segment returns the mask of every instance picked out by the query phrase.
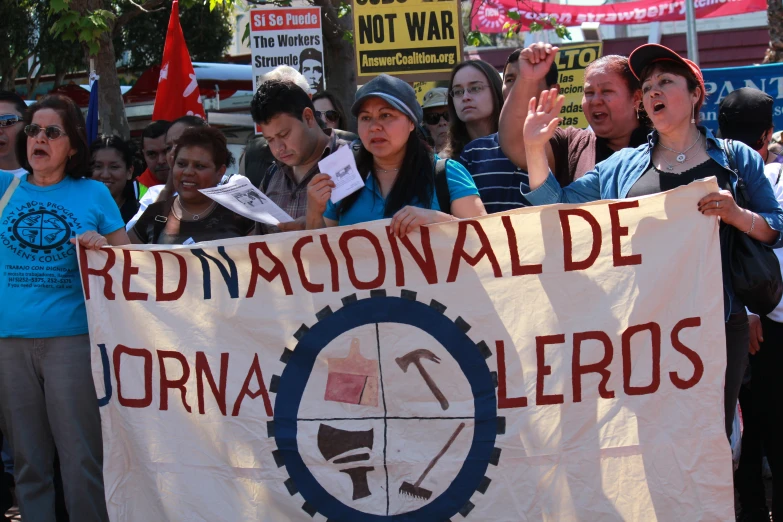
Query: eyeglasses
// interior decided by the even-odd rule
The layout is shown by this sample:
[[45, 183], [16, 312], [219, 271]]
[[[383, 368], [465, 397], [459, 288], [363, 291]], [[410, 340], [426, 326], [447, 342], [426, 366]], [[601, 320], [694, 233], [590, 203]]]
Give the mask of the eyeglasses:
[[335, 123], [339, 121], [339, 113], [335, 110], [329, 110], [325, 111], [315, 111], [316, 115], [323, 120], [329, 121], [330, 123]]
[[54, 140], [64, 135], [65, 133], [63, 129], [58, 126], [51, 125], [53, 126], [42, 127], [36, 124], [28, 124], [24, 129], [25, 134], [29, 137], [36, 138], [40, 133], [43, 130], [47, 139]]
[[9, 127], [24, 120], [22, 118], [14, 114], [4, 114], [0, 116], [0, 127], [4, 128], [5, 127]]
[[432, 112], [434, 113], [429, 113], [424, 116], [424, 122], [429, 125], [436, 125], [440, 122], [441, 118], [446, 122], [449, 122], [449, 112]]
[[470, 86], [466, 89], [462, 88], [456, 88], [452, 89], [449, 93], [453, 98], [462, 98], [466, 91], [472, 96], [474, 96], [482, 92], [487, 86], [484, 84], [478, 84]]

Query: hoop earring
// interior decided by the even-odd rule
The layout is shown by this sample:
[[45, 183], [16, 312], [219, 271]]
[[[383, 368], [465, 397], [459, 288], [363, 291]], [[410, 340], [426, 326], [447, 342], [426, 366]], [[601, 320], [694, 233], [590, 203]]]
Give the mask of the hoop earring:
[[696, 123], [695, 116], [695, 102], [692, 106], [692, 117], [690, 121], [691, 124], [695, 124]]

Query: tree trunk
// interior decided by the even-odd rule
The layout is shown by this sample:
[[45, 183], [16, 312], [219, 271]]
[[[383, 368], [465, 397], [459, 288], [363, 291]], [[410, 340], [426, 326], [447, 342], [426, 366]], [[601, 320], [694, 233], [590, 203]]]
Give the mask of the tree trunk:
[[770, 40], [769, 45], [764, 58], [763, 63], [771, 63], [783, 61], [783, 5], [780, 0], [768, 0], [768, 21]]
[[95, 58], [95, 69], [100, 78], [99, 87], [99, 107], [100, 133], [109, 135], [114, 134], [126, 140], [130, 138], [130, 129], [126, 115], [116, 67], [116, 61], [113, 43], [108, 34], [104, 33], [100, 39], [100, 48]]
[[[114, 28], [110, 27], [108, 31], [99, 36], [99, 49], [97, 55], [92, 57], [95, 61], [95, 71], [100, 76], [99, 93], [99, 110], [100, 134], [115, 134], [126, 140], [130, 138], [130, 130], [124, 108], [116, 66], [113, 42], [111, 38]], [[79, 12], [83, 17], [99, 9], [104, 9], [104, 0], [71, 0], [71, 8]]]
[[357, 84], [355, 69], [355, 60], [354, 47], [352, 43], [343, 39], [344, 31], [353, 31], [353, 18], [350, 13], [338, 19], [337, 10], [341, 0], [313, 0], [313, 4], [322, 8], [323, 19], [324, 49], [325, 54], [324, 63], [326, 71], [326, 81], [327, 89], [339, 98], [347, 114], [350, 130], [355, 130], [355, 119], [350, 112], [350, 108], [354, 101]]

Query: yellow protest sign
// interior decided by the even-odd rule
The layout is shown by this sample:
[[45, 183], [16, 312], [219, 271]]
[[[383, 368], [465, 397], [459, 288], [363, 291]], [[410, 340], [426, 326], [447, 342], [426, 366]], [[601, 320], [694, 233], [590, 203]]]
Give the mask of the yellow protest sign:
[[562, 119], [561, 126], [571, 126], [581, 128], [588, 128], [588, 123], [582, 111], [581, 105], [583, 96], [584, 72], [586, 67], [602, 55], [602, 42], [564, 46], [560, 48], [556, 60], [558, 68], [558, 81], [560, 88], [560, 94], [565, 95], [565, 102], [560, 114]]
[[355, 54], [357, 59], [357, 74], [360, 84], [382, 73], [391, 74], [408, 81], [447, 79], [453, 66], [460, 62], [462, 57], [461, 23], [459, 3], [455, 0], [442, 0], [434, 2], [430, 0], [353, 0]]
[[416, 94], [419, 104], [423, 105], [424, 101], [424, 97], [427, 92], [434, 88], [439, 87], [448, 87], [448, 81], [429, 81], [427, 82], [413, 82], [412, 85]]

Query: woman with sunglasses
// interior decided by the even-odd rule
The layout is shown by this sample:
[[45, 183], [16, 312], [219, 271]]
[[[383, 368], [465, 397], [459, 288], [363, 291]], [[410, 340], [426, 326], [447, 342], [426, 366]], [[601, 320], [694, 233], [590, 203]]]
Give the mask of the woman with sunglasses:
[[16, 187], [10, 174], [0, 173], [0, 193], [10, 197], [4, 209], [0, 209], [0, 271], [5, 275], [0, 288], [0, 301], [4, 306], [0, 321], [0, 427], [14, 449], [16, 493], [23, 520], [54, 522], [55, 498], [53, 468], [56, 450], [59, 455], [67, 510], [73, 516], [92, 521], [108, 521], [103, 484], [101, 425], [91, 367], [91, 351], [85, 306], [77, 260], [76, 241], [85, 249], [129, 243], [117, 205], [105, 185], [88, 178], [90, 159], [83, 114], [69, 97], [50, 96], [30, 107], [24, 118], [24, 135], [17, 140], [17, 158], [28, 172]]
[[497, 132], [500, 113], [503, 106], [502, 83], [499, 73], [491, 64], [481, 60], [468, 60], [455, 66], [451, 75], [448, 103], [450, 124], [449, 131], [449, 142], [444, 151], [445, 155], [455, 160], [459, 158], [465, 145], [471, 141]]
[[23, 115], [26, 110], [26, 104], [16, 93], [8, 91], [0, 91], [0, 171], [8, 172], [18, 177], [27, 173], [20, 165], [16, 157], [15, 150], [17, 137], [22, 134], [23, 128]]
[[[307, 228], [312, 229], [343, 225], [348, 225], [392, 217], [391, 227], [394, 234], [401, 237], [423, 225], [485, 215], [485, 211], [472, 178], [459, 163], [448, 159], [445, 164], [445, 173], [436, 181], [436, 156], [418, 134], [417, 127], [422, 118], [422, 111], [412, 87], [400, 79], [382, 74], [358, 89], [352, 111], [357, 116], [360, 141], [356, 143], [357, 168], [365, 180], [365, 187], [342, 200], [336, 206], [329, 200], [335, 185], [328, 174], [316, 174], [308, 185]], [[444, 183], [449, 195], [449, 208], [442, 208], [436, 190], [437, 183]]]
[[348, 130], [347, 123], [342, 105], [337, 97], [328, 91], [322, 91], [312, 95], [312, 101], [316, 111], [316, 116], [320, 118], [327, 128], [342, 130]]
[[126, 223], [135, 216], [139, 209], [138, 194], [138, 186], [133, 180], [135, 157], [136, 153], [133, 144], [117, 136], [99, 136], [92, 144], [90, 149], [91, 157], [91, 172], [92, 178], [106, 185], [119, 209], [123, 220]]
[[431, 143], [436, 153], [441, 153], [448, 143], [449, 132], [448, 88], [442, 87], [435, 87], [426, 92], [423, 98], [422, 108], [423, 110], [423, 127], [431, 139]]

